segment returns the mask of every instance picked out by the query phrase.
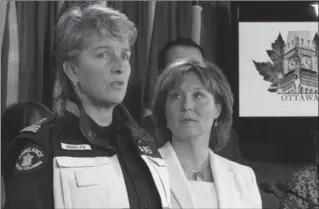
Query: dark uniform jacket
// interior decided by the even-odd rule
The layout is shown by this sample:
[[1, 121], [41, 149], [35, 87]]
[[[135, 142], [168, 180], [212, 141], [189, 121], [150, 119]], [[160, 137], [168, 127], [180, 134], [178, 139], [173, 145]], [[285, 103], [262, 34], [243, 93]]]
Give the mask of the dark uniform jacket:
[[139, 128], [122, 105], [118, 105], [113, 111], [113, 124], [108, 127], [100, 127], [81, 110], [79, 117], [77, 111], [68, 110], [63, 117], [46, 118], [37, 123], [22, 130], [16, 138], [8, 151], [7, 156], [16, 156], [16, 160], [11, 170], [7, 172], [6, 182], [7, 187], [5, 208], [11, 209], [26, 208], [33, 209], [62, 208], [130, 208], [134, 209], [147, 208], [162, 208], [169, 207], [169, 188], [168, 175], [165, 164], [160, 155], [152, 138], [145, 132]]

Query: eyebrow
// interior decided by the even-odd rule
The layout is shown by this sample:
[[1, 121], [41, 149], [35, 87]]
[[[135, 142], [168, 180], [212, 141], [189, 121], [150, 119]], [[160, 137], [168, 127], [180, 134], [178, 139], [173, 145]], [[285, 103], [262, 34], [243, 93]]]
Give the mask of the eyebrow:
[[[99, 46], [92, 48], [95, 50], [105, 49], [109, 49], [113, 50], [113, 47], [109, 46]], [[129, 48], [126, 48], [122, 49], [122, 52], [131, 52], [131, 49]]]
[[206, 91], [208, 90], [204, 87], [195, 87], [194, 89], [198, 90], [202, 90]]
[[[198, 90], [203, 90], [207, 91], [207, 89], [203, 87], [193, 87], [193, 89]], [[171, 91], [173, 89], [180, 89], [180, 86], [176, 85], [175, 85], [171, 87]]]
[[98, 46], [93, 48], [94, 50], [105, 49], [112, 49], [112, 47], [108, 46]]

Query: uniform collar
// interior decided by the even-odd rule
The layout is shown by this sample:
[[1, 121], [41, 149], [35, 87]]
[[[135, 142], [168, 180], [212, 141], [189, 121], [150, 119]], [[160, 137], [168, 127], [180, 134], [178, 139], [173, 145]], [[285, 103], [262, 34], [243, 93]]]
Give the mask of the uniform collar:
[[[93, 126], [98, 126], [86, 113], [83, 108], [80, 107], [71, 101], [70, 100], [66, 100], [66, 107], [65, 105], [66, 110], [74, 115], [79, 118], [78, 123], [78, 125], [82, 133], [85, 137], [90, 143], [95, 145], [104, 147], [108, 149], [115, 155], [115, 151], [113, 146], [109, 143], [110, 141], [109, 139], [99, 138], [101, 133], [95, 131], [99, 128]], [[117, 137], [116, 134], [115, 134], [110, 137]]]
[[[134, 144], [137, 150], [140, 155], [145, 154], [149, 154], [148, 152], [144, 153], [141, 148], [150, 148], [153, 152], [152, 156], [160, 157], [156, 145], [155, 140], [152, 140], [152, 137], [142, 129], [137, 124], [130, 115], [127, 109], [121, 104], [119, 104], [114, 108], [113, 113], [113, 122], [115, 124], [111, 127], [115, 129], [115, 137], [117, 138], [121, 136], [126, 137], [123, 133], [129, 132], [130, 137]], [[79, 118], [79, 126], [83, 134], [91, 143], [103, 146], [107, 146], [107, 140], [98, 140], [95, 133], [92, 130], [89, 116], [85, 112], [83, 108], [79, 108], [76, 104], [69, 100], [66, 100], [66, 110], [67, 110]], [[108, 148], [112, 149], [109, 144]]]

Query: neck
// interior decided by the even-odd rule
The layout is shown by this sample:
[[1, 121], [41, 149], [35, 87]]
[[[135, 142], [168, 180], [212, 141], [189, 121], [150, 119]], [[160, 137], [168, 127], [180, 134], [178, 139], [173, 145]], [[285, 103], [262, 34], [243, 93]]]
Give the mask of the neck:
[[180, 139], [179, 137], [174, 137], [173, 135], [172, 141], [172, 145], [177, 156], [182, 166], [182, 167], [196, 171], [199, 171], [208, 158], [209, 156], [209, 148], [208, 144], [209, 140], [209, 136], [201, 136], [200, 138], [191, 140]]
[[86, 113], [94, 122], [100, 126], [104, 127], [108, 126], [112, 124], [113, 114], [113, 110], [115, 105], [105, 106], [98, 106], [91, 103], [93, 102], [83, 101], [82, 99], [82, 105]]

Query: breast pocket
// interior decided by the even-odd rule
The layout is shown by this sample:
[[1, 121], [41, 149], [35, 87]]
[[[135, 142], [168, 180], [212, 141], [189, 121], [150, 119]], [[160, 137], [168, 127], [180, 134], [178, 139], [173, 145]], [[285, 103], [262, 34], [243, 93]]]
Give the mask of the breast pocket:
[[117, 179], [117, 175], [109, 158], [104, 158], [100, 157], [96, 158], [82, 158], [60, 157], [55, 159], [56, 160], [60, 175], [63, 198], [65, 208], [111, 208], [122, 207], [122, 205], [114, 203], [112, 197], [112, 189], [116, 187]]

